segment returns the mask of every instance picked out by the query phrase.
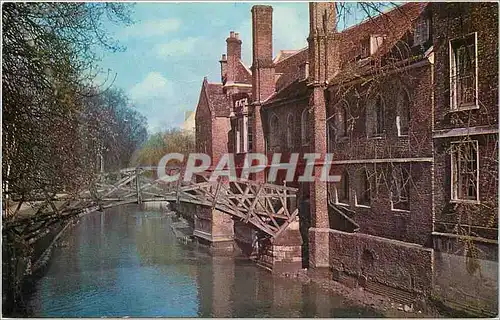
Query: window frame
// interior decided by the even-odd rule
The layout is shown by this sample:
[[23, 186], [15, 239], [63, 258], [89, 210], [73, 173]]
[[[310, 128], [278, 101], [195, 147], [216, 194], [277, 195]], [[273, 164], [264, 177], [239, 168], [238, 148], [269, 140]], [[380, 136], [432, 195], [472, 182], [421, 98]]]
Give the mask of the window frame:
[[[415, 28], [413, 40], [413, 45], [422, 45], [426, 43], [429, 39], [430, 37], [430, 21], [429, 17], [425, 16], [422, 16], [417, 19], [415, 26]], [[418, 31], [423, 31], [423, 28], [418, 29], [420, 28], [418, 27], [425, 23], [425, 29], [423, 32], [423, 37]]]
[[287, 124], [286, 139], [288, 147], [290, 148], [294, 147], [293, 135], [294, 121], [294, 116], [290, 111], [287, 116]]
[[[411, 178], [411, 168], [410, 164], [406, 164], [408, 165], [408, 170], [406, 170], [406, 166], [402, 163], [398, 163], [398, 164], [392, 166], [390, 170], [391, 170], [391, 184], [393, 187], [395, 182], [394, 180], [395, 176], [394, 175], [394, 168], [398, 167], [401, 173], [401, 179], [404, 180], [405, 176], [405, 170], [406, 172], [408, 181], [405, 185], [405, 181], [400, 181], [403, 183], [402, 187], [404, 188], [407, 184], [408, 186], [406, 191], [407, 197], [407, 204], [408, 208], [406, 209], [396, 208], [393, 200], [394, 198], [393, 192], [391, 186], [390, 197], [391, 207], [391, 211], [400, 212], [405, 212], [407, 213], [411, 211], [411, 205], [410, 196], [411, 194], [409, 186], [409, 181]], [[399, 196], [400, 198], [401, 200], [401, 196]]]
[[[339, 198], [339, 194], [337, 185], [334, 185], [335, 193], [335, 204], [340, 205], [346, 206], [350, 206], [349, 201], [350, 203], [350, 191], [349, 174], [347, 170], [342, 171], [341, 180], [338, 187], [342, 188], [346, 188], [347, 189], [342, 191], [347, 191], [346, 198], [341, 200], [347, 200], [347, 202], [341, 202]], [[348, 185], [344, 185], [345, 182]]]
[[[398, 101], [396, 117], [396, 126], [398, 137], [409, 137], [411, 118], [411, 97], [409, 91], [405, 88], [404, 87], [401, 91], [401, 95], [399, 96]], [[402, 127], [402, 121], [403, 117], [402, 110], [403, 112], [402, 107], [404, 104], [404, 97], [407, 97], [407, 101], [408, 103], [406, 107], [407, 119], [407, 125], [406, 132], [403, 132]]]
[[[386, 136], [387, 129], [387, 125], [385, 117], [386, 113], [386, 107], [385, 100], [381, 94], [377, 94], [374, 99], [370, 99], [365, 110], [365, 127], [366, 133], [368, 138], [373, 139], [380, 139]], [[381, 101], [382, 111], [382, 117], [379, 118], [378, 101]], [[380, 118], [384, 121], [382, 125], [383, 128], [382, 132], [378, 132], [379, 124], [379, 120]], [[369, 118], [375, 118], [375, 123], [369, 126]]]
[[[355, 191], [354, 195], [355, 205], [357, 207], [367, 208], [371, 208], [371, 182], [368, 176], [368, 173], [366, 169], [363, 169], [359, 174], [358, 178], [360, 178], [358, 182], [358, 187]], [[369, 192], [368, 193], [369, 196], [368, 203], [359, 203], [358, 198], [358, 188], [362, 188], [361, 187], [363, 188], [363, 193]], [[368, 189], [366, 188], [368, 185]]]
[[[348, 116], [349, 105], [348, 105], [347, 101], [343, 100], [340, 104], [335, 117], [334, 116], [334, 121], [335, 137], [337, 141], [342, 140], [348, 137], [349, 133]], [[342, 127], [340, 126], [342, 123]]]
[[[477, 32], [472, 32], [459, 37], [454, 38], [449, 40], [449, 74], [450, 108], [450, 112], [479, 109], [478, 96], [478, 45]], [[458, 90], [458, 82], [457, 78], [458, 76], [457, 69], [457, 55], [454, 48], [459, 48], [463, 46], [457, 46], [453, 44], [459, 41], [467, 42], [468, 38], [473, 36], [474, 44], [474, 73], [473, 71], [474, 79], [474, 102], [458, 105], [458, 98], [457, 94]]]
[[450, 153], [450, 203], [467, 203], [480, 204], [479, 184], [480, 180], [479, 164], [480, 160], [479, 155], [479, 144], [478, 140], [469, 140], [467, 141], [455, 141], [451, 142], [451, 145], [455, 145], [472, 144], [475, 149], [476, 160], [476, 199], [467, 199], [459, 198], [459, 181], [461, 180], [459, 174], [457, 175], [456, 153], [461, 151], [459, 146], [459, 149], [454, 148]]
[[[274, 113], [272, 113], [269, 119], [269, 125], [270, 131], [269, 129], [270, 135], [270, 147], [273, 148], [279, 146], [279, 140], [280, 142], [279, 135], [279, 117]], [[273, 119], [276, 119], [276, 123], [274, 123]]]
[[309, 123], [309, 108], [305, 108], [302, 112], [301, 117], [301, 142], [302, 146], [307, 146], [310, 144], [310, 140], [308, 127]]
[[246, 131], [247, 137], [247, 141], [246, 152], [252, 152], [253, 146], [253, 123], [254, 119], [252, 114], [248, 114], [249, 115], [246, 115], [247, 120], [246, 118], [247, 126], [246, 124], [247, 133]]
[[335, 125], [333, 119], [332, 121], [333, 118], [326, 120], [327, 146], [327, 152], [332, 153], [334, 149], [335, 141]]

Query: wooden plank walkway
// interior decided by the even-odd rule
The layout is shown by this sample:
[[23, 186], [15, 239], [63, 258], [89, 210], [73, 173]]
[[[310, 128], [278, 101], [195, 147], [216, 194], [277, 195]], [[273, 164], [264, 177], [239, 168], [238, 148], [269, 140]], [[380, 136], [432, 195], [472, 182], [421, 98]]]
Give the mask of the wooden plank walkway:
[[[77, 197], [61, 198], [57, 201], [66, 201], [57, 207], [62, 209], [52, 214], [44, 214], [43, 220], [66, 216], [80, 210], [94, 206], [104, 209], [131, 203], [162, 201], [181, 203], [190, 203], [220, 211], [228, 214], [254, 226], [274, 238], [278, 237], [294, 220], [298, 219], [298, 209], [296, 203], [296, 188], [252, 181], [230, 181], [226, 178], [211, 181], [207, 175], [201, 174], [195, 175], [193, 181], [185, 182], [180, 179], [174, 182], [166, 182], [160, 179], [154, 179], [155, 173], [155, 168], [127, 168], [114, 173], [106, 173], [101, 175], [90, 189], [80, 193]], [[34, 216], [11, 221], [7, 226], [22, 226], [24, 221], [38, 221], [41, 217]]]

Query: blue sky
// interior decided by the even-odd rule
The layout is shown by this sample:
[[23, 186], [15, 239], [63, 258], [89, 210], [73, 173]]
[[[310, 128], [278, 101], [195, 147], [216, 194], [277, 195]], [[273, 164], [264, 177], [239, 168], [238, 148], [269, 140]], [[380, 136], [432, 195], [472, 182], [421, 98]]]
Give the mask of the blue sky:
[[[148, 119], [150, 132], [182, 125], [184, 118], [184, 112], [196, 108], [204, 75], [212, 82], [220, 82], [220, 55], [226, 51], [225, 40], [231, 30], [239, 32], [242, 40], [242, 59], [249, 66], [251, 62], [251, 7], [257, 3], [167, 3], [136, 3], [133, 12], [135, 23], [127, 27], [110, 25], [108, 29], [112, 36], [127, 48], [124, 52], [105, 53], [100, 65], [105, 70], [110, 69], [111, 73], [116, 75], [114, 86], [124, 89], [142, 114]], [[282, 49], [299, 49], [307, 46], [308, 22], [308, 2], [296, 3], [273, 3], [273, 46], [275, 54]], [[349, 18], [358, 21], [360, 17], [354, 16]]]

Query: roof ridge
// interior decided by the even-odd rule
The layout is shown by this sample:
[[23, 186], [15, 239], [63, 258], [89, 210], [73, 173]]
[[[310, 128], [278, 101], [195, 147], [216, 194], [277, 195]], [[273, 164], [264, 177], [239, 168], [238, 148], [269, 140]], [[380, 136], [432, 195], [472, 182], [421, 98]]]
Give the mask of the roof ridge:
[[[288, 50], [291, 51], [295, 51], [294, 53], [287, 57], [286, 57], [280, 61], [274, 62], [278, 64], [290, 58], [295, 56], [300, 53], [306, 50], [308, 50], [308, 46], [305, 47], [300, 49], [294, 50]], [[280, 50], [280, 52], [283, 51], [287, 51], [285, 50]]]
[[251, 70], [247, 67], [241, 59], [239, 59], [239, 62], [245, 69], [251, 76], [252, 74]]

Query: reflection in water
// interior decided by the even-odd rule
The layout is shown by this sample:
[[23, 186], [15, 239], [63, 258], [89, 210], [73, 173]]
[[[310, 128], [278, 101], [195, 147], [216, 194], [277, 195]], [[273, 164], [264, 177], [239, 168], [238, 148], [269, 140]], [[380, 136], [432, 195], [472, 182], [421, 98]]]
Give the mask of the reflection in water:
[[38, 281], [29, 303], [31, 316], [70, 317], [121, 316], [230, 317], [340, 317], [381, 316], [374, 311], [349, 305], [342, 298], [324, 293], [312, 286], [281, 278], [274, 278], [268, 273], [244, 259], [211, 256], [203, 249], [178, 243], [170, 229], [171, 217], [160, 212], [144, 211], [132, 205], [85, 216], [78, 225], [65, 236], [69, 246], [56, 249], [45, 276]]

